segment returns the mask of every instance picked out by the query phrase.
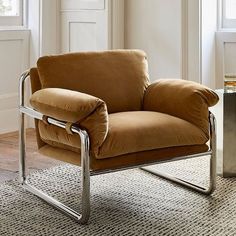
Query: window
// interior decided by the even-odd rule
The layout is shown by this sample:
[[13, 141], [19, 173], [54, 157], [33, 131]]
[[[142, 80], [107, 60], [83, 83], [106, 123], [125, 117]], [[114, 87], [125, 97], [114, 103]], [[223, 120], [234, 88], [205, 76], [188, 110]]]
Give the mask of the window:
[[18, 26], [23, 25], [23, 0], [0, 0], [0, 26]]
[[236, 0], [222, 0], [222, 27], [225, 28], [236, 28]]
[[225, 3], [226, 1], [225, 5], [226, 3], [225, 8], [225, 15], [226, 19], [236, 19], [236, 0], [226, 0]]

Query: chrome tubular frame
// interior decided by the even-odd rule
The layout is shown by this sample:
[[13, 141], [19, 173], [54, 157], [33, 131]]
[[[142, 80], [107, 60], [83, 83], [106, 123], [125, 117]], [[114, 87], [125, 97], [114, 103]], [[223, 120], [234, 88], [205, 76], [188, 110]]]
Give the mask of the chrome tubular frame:
[[[214, 116], [211, 112], [209, 117], [210, 123], [210, 148], [211, 150], [207, 153], [203, 153], [199, 155], [198, 154], [199, 158], [201, 156], [210, 155], [210, 169], [209, 184], [208, 188], [203, 187], [195, 184], [173, 176], [169, 174], [150, 169], [151, 168], [145, 167], [144, 167], [139, 168], [154, 175], [184, 186], [188, 188], [204, 194], [209, 195], [215, 190], [216, 184], [216, 121]], [[172, 161], [177, 161], [175, 160], [169, 160]], [[197, 155], [192, 156], [197, 157]]]
[[[20, 181], [24, 188], [48, 203], [55, 207], [69, 216], [81, 224], [85, 224], [89, 220], [90, 212], [90, 174], [89, 143], [89, 137], [86, 131], [80, 129], [74, 125], [72, 126], [71, 131], [80, 135], [81, 143], [81, 172], [82, 194], [81, 204], [82, 203], [81, 213], [78, 213], [69, 207], [60, 202], [44, 193], [42, 191], [31, 185], [27, 182], [26, 173], [25, 159], [26, 155], [25, 148], [25, 114], [33, 118], [42, 120], [44, 115], [30, 108], [25, 106], [24, 97], [24, 91], [25, 81], [29, 75], [29, 71], [24, 72], [20, 79], [19, 93], [20, 99], [20, 108], [19, 106], [20, 114], [20, 118], [19, 141], [20, 150], [19, 163], [19, 173]], [[59, 127], [64, 128], [66, 127], [66, 123], [57, 120], [52, 118], [48, 118], [48, 123], [52, 124]]]
[[[210, 113], [210, 151], [206, 152], [182, 157], [178, 157], [167, 160], [161, 160], [143, 165], [137, 165], [118, 169], [101, 171], [90, 171], [89, 141], [89, 135], [85, 130], [81, 130], [78, 126], [72, 124], [71, 131], [79, 135], [81, 140], [81, 174], [82, 194], [81, 205], [82, 203], [81, 213], [79, 213], [55, 199], [51, 197], [35, 187], [29, 184], [27, 180], [25, 160], [26, 156], [25, 143], [25, 115], [29, 116], [35, 119], [42, 120], [44, 115], [30, 108], [25, 105], [25, 82], [29, 75], [29, 71], [25, 71], [20, 77], [19, 92], [19, 117], [20, 121], [19, 134], [19, 145], [20, 149], [19, 156], [19, 176], [20, 182], [25, 189], [40, 198], [69, 216], [73, 219], [82, 224], [84, 224], [88, 222], [90, 214], [90, 176], [109, 173], [138, 167], [153, 174], [175, 182], [196, 191], [209, 195], [214, 191], [216, 179], [216, 131], [214, 115]], [[204, 188], [164, 173], [157, 173], [144, 166], [148, 166], [160, 163], [176, 161], [183, 159], [201, 157], [199, 156], [211, 155], [210, 166], [210, 186], [206, 189]], [[66, 123], [49, 117], [46, 122], [65, 129], [66, 127]]]

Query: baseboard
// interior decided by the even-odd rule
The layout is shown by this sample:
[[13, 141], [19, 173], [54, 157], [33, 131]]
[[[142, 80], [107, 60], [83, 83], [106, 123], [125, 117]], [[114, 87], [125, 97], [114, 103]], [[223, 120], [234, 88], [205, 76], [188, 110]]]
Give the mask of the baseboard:
[[6, 94], [0, 95], [0, 112], [5, 110], [14, 109], [12, 108], [17, 108], [18, 94], [16, 93], [10, 93]]
[[18, 130], [18, 110], [17, 108], [13, 108], [13, 109], [4, 110], [0, 110], [0, 134], [11, 132]]
[[18, 120], [19, 116], [18, 111], [18, 94], [16, 93], [10, 93], [8, 94], [0, 95], [0, 134], [16, 131], [18, 130]]

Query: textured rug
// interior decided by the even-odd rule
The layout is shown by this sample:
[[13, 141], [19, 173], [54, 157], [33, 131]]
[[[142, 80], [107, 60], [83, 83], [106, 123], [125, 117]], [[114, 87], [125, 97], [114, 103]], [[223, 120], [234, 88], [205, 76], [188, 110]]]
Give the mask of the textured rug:
[[[192, 236], [196, 235], [213, 236], [231, 236], [236, 235], [236, 179], [224, 179], [217, 177], [217, 189], [211, 197], [207, 197], [162, 180], [138, 169], [91, 177], [91, 217], [89, 225], [82, 226], [65, 216], [36, 197], [22, 189], [16, 180], [7, 182], [0, 186], [0, 236], [7, 236], [21, 235], [33, 236], [42, 235], [71, 236], [76, 235], [87, 236], [114, 236], [142, 235], [149, 236]], [[79, 168], [68, 165], [64, 165], [37, 172], [31, 175], [31, 183], [67, 204], [76, 209], [79, 201], [80, 191], [79, 179], [80, 173]], [[198, 183], [206, 184], [208, 165], [207, 158], [198, 158], [198, 159], [160, 165], [152, 167], [174, 173], [179, 176], [184, 176], [186, 180], [194, 180]]]

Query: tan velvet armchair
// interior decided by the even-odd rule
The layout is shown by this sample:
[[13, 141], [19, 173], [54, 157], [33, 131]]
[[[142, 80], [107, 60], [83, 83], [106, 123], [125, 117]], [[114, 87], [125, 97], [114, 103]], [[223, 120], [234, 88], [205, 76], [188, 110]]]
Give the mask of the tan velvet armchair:
[[[90, 206], [90, 176], [120, 170], [139, 167], [146, 171], [150, 171], [146, 166], [158, 163], [196, 157], [205, 155], [211, 157], [210, 174], [210, 184], [207, 189], [162, 173], [152, 173], [171, 180], [208, 195], [215, 189], [215, 160], [216, 156], [215, 127], [214, 117], [207, 108], [216, 104], [218, 100], [217, 95], [211, 90], [199, 84], [187, 81], [169, 79], [159, 80], [150, 85], [149, 81], [147, 61], [145, 53], [138, 50], [113, 50], [115, 51], [79, 53], [41, 57], [37, 63], [37, 68], [33, 68], [22, 75], [20, 81], [20, 113], [21, 117], [20, 138], [20, 179], [23, 186], [29, 191], [61, 210], [80, 223], [85, 223], [89, 220]], [[80, 166], [82, 174], [82, 212], [78, 213], [32, 186], [27, 181], [25, 163], [25, 131], [24, 118], [25, 114], [35, 118], [39, 152], [47, 156]], [[33, 94], [30, 99], [33, 109], [25, 106], [24, 91], [25, 80], [30, 76]]]

